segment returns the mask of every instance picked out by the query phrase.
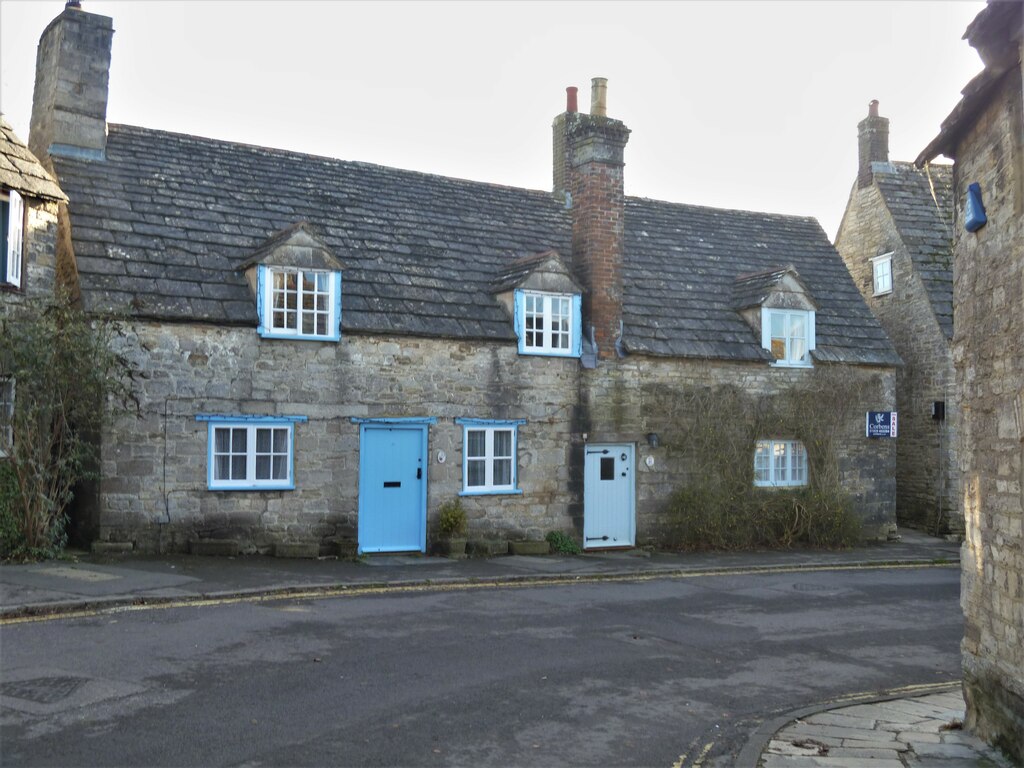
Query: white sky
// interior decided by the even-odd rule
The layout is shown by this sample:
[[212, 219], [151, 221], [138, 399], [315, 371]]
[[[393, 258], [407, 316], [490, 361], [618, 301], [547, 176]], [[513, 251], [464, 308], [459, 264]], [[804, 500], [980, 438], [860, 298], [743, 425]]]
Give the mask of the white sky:
[[[815, 216], [834, 237], [856, 172], [856, 126], [874, 97], [890, 121], [890, 159], [912, 161], [932, 138], [969, 79], [981, 69], [981, 61], [961, 36], [984, 2], [739, 2], [330, 2], [269, 1], [185, 2], [83, 0], [85, 10], [114, 17], [114, 36], [107, 120], [528, 188], [551, 188], [551, 120], [565, 108], [565, 85], [579, 86], [581, 111], [589, 110], [591, 76], [608, 77], [608, 113], [633, 130], [626, 152], [626, 194], [695, 204]], [[63, 10], [63, 1], [0, 0], [0, 107], [23, 140], [28, 138], [36, 43], [46, 24]]]

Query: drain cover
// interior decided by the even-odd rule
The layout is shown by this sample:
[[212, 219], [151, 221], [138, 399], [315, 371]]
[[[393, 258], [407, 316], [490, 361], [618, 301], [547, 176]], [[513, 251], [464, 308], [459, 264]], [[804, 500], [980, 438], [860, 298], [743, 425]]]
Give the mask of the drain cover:
[[84, 684], [88, 682], [88, 678], [68, 676], [43, 677], [26, 680], [6, 682], [0, 685], [0, 695], [11, 697], [46, 705], [54, 704], [70, 696]]

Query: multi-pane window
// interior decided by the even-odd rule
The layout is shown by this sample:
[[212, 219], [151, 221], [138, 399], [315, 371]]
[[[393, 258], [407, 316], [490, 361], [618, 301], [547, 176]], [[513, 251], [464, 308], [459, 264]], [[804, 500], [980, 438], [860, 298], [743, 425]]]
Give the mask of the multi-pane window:
[[293, 470], [293, 422], [301, 417], [284, 417], [290, 420], [277, 421], [277, 417], [228, 417], [200, 416], [199, 419], [209, 421], [209, 449], [208, 485], [211, 490], [289, 489], [294, 487]]
[[463, 472], [465, 493], [516, 492], [516, 446], [518, 421], [508, 422], [491, 422], [471, 420], [459, 420], [464, 426]]
[[562, 356], [578, 356], [579, 312], [579, 297], [574, 295], [524, 292], [518, 296], [519, 327], [517, 331], [520, 337], [520, 353]]
[[874, 295], [879, 295], [892, 293], [892, 253], [887, 253], [872, 259], [873, 283]]
[[762, 316], [762, 331], [763, 345], [773, 356], [775, 365], [790, 366], [807, 366], [811, 364], [809, 352], [814, 348], [814, 313], [810, 311], [798, 310], [764, 309]]
[[802, 442], [790, 440], [758, 440], [755, 447], [754, 464], [754, 486], [806, 486], [808, 481], [807, 454]]
[[7, 456], [13, 444], [13, 424], [15, 397], [15, 380], [11, 377], [0, 377], [0, 458]]
[[22, 198], [14, 189], [0, 195], [0, 283], [20, 287], [22, 280], [24, 205]]
[[335, 340], [339, 337], [340, 309], [340, 274], [335, 272], [293, 269], [263, 268], [264, 294], [261, 322], [261, 332], [267, 336]]
[[525, 297], [524, 324], [524, 345], [529, 350], [569, 352], [571, 345], [571, 297], [555, 295], [527, 293]]

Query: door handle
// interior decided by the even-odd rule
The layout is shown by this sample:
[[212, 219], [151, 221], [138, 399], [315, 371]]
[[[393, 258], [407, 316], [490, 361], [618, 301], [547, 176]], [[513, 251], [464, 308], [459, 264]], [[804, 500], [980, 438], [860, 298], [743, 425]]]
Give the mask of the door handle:
[[417, 480], [422, 479], [422, 468], [420, 467], [421, 468], [417, 468], [417, 472], [416, 477]]

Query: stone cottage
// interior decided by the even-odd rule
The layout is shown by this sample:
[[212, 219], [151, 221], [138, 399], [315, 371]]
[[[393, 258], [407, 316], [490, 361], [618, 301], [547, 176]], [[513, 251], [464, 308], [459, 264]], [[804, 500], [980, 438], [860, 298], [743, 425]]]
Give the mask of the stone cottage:
[[[112, 20], [69, 7], [47, 27], [40, 42], [31, 146], [50, 158], [71, 201], [69, 220], [82, 303], [89, 312], [128, 312], [132, 331], [125, 348], [142, 369], [141, 418], [121, 417], [102, 434], [102, 482], [76, 513], [94, 538], [150, 551], [227, 543], [244, 551], [266, 551], [283, 543], [354, 542], [361, 552], [425, 551], [441, 503], [459, 497], [468, 511], [471, 538], [540, 539], [549, 529], [572, 533], [588, 547], [621, 547], [662, 540], [667, 496], [698, 472], [691, 429], [695, 393], [730, 387], [765, 408], [805, 391], [797, 426], [768, 428], [751, 442], [738, 471], [756, 486], [800, 488], [818, 471], [831, 472], [850, 494], [870, 536], [885, 536], [894, 525], [894, 440], [865, 438], [865, 413], [894, 410], [896, 354], [816, 220], [808, 218], [716, 209], [624, 197], [623, 168], [629, 129], [606, 114], [606, 83], [595, 78], [590, 115], [578, 112], [574, 88], [553, 127], [554, 192], [512, 188], [104, 122]], [[836, 453], [822, 469], [802, 439], [804, 425], [826, 425]]]
[[[53, 297], [55, 278], [58, 209], [67, 199], [52, 177], [17, 136], [8, 122], [0, 115], [0, 314], [21, 301]], [[13, 437], [11, 424], [17, 388], [15, 378], [3, 370], [4, 361], [0, 360], [0, 458], [4, 457]]]
[[1024, 447], [1024, 103], [1024, 2], [991, 2], [968, 26], [965, 37], [981, 56], [985, 69], [962, 90], [963, 97], [943, 123], [940, 133], [915, 161], [922, 168], [940, 154], [954, 159], [954, 359], [961, 417], [960, 461], [966, 533], [962, 559], [962, 604], [965, 614], [965, 636], [962, 647], [968, 727], [1024, 764]]
[[858, 124], [859, 171], [834, 243], [865, 300], [887, 333], [904, 364], [897, 371], [897, 405], [898, 417], [896, 513], [899, 525], [942, 534], [963, 535], [963, 521], [955, 456], [957, 412], [953, 395], [954, 379], [951, 347], [953, 331], [952, 292], [952, 165], [937, 163], [921, 169], [910, 162], [889, 162], [889, 120], [879, 115], [877, 101], [870, 102], [868, 116]]

